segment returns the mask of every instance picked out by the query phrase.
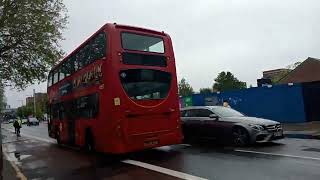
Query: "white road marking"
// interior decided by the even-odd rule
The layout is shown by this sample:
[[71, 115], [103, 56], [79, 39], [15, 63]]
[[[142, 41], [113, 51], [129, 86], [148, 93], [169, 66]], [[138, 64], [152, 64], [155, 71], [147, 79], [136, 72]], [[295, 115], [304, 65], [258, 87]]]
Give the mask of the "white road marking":
[[294, 158], [306, 159], [313, 160], [319, 160], [320, 162], [320, 158], [311, 157], [303, 156], [290, 155], [286, 154], [271, 153], [265, 152], [256, 151], [244, 150], [238, 149], [234, 149], [234, 151], [239, 152], [251, 153], [258, 154], [268, 155], [277, 156], [287, 157]]
[[145, 168], [146, 169], [147, 169], [158, 172], [165, 174], [182, 179], [189, 180], [208, 180], [208, 179], [192, 175], [177, 171], [176, 171], [169, 169], [161, 167], [146, 163], [138, 161], [132, 160], [125, 160], [121, 162]]
[[187, 144], [178, 144], [184, 146], [191, 147], [193, 145]]

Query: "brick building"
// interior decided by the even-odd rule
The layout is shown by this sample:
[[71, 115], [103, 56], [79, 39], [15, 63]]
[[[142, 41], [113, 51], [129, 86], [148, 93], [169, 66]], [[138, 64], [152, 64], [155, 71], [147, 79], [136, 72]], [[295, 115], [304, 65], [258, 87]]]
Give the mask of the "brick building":
[[318, 59], [309, 57], [298, 66], [294, 69], [281, 78], [278, 82], [279, 84], [294, 83], [312, 82], [316, 81], [320, 81], [320, 59]]
[[[36, 103], [42, 103], [46, 101], [47, 95], [46, 93], [35, 93], [35, 99]], [[28, 105], [32, 105], [34, 101], [33, 97], [27, 97], [26, 100], [26, 104]]]
[[263, 78], [266, 79], [272, 79], [283, 76], [283, 75], [287, 74], [290, 70], [285, 68], [280, 68], [282, 69], [277, 69], [265, 71], [263, 71]]

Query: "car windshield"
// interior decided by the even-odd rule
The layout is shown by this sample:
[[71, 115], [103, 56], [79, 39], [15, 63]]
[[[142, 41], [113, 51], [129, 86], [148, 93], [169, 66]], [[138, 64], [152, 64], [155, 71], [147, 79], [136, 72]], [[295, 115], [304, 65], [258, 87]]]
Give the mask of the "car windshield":
[[221, 117], [235, 117], [244, 116], [243, 114], [231, 108], [223, 107], [213, 107], [210, 109], [212, 109], [214, 113]]

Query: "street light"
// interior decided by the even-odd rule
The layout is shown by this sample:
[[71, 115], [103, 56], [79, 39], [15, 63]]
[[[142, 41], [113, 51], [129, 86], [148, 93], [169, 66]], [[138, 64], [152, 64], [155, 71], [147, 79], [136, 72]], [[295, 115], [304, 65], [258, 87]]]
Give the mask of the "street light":
[[35, 94], [35, 89], [33, 89], [33, 96], [34, 110], [34, 117], [36, 117], [36, 107]]

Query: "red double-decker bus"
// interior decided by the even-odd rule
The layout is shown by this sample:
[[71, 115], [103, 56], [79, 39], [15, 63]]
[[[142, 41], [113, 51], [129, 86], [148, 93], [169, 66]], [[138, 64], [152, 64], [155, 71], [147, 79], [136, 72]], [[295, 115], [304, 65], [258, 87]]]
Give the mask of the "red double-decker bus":
[[180, 126], [179, 107], [175, 61], [171, 39], [168, 34], [143, 28], [107, 23], [50, 71], [48, 79], [49, 120], [48, 125], [49, 136], [56, 139], [58, 143], [67, 144], [107, 153], [122, 153], [180, 143], [182, 138]]

